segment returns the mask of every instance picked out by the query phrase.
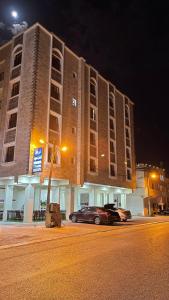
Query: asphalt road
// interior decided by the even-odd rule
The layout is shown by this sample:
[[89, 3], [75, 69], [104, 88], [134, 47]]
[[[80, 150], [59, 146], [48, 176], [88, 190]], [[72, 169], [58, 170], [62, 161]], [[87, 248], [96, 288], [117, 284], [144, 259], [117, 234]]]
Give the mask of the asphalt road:
[[[86, 300], [91, 299], [125, 299], [129, 300], [136, 299], [140, 299], [155, 300], [153, 299], [165, 300], [169, 299], [169, 221], [164, 223], [142, 224], [124, 227], [124, 226], [113, 228], [105, 226], [105, 230], [94, 232], [81, 236], [67, 237], [67, 238], [44, 242], [36, 243], [29, 245], [0, 250], [0, 267], [1, 272], [0, 279], [0, 299], [9, 300], [56, 299], [76, 299]], [[80, 224], [81, 227], [87, 224]]]

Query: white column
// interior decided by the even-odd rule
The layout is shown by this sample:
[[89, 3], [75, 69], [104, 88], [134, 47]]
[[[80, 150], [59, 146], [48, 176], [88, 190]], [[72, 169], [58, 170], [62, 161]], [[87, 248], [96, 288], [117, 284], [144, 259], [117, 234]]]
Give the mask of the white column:
[[29, 223], [33, 222], [32, 221], [33, 213], [34, 197], [34, 188], [31, 184], [27, 184], [29, 185], [25, 188], [25, 194], [24, 211], [24, 222]]
[[40, 210], [40, 205], [41, 207], [40, 203], [41, 199], [40, 200], [41, 192], [41, 188], [40, 187], [36, 187], [35, 189], [34, 202], [34, 210]]
[[67, 188], [66, 195], [66, 220], [69, 220], [69, 216], [72, 211], [73, 211], [74, 203], [74, 188], [70, 186]]
[[4, 206], [3, 217], [3, 221], [7, 221], [7, 212], [8, 210], [12, 210], [12, 206], [13, 194], [13, 186], [11, 186], [7, 185], [5, 188], [5, 193]]

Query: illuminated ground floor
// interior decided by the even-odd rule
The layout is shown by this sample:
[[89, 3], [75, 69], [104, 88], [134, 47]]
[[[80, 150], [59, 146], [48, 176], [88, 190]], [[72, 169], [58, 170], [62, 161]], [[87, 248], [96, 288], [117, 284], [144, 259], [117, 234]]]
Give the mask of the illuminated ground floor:
[[[2, 221], [12, 220], [17, 213], [20, 215], [24, 222], [32, 222], [36, 213], [40, 212], [41, 213], [45, 212], [47, 195], [48, 178], [41, 182], [40, 176], [32, 176], [24, 175], [26, 176], [0, 178], [0, 217]], [[51, 186], [50, 201], [54, 203], [59, 203], [61, 211], [65, 214], [65, 218], [68, 219], [70, 212], [75, 211], [87, 205], [94, 206], [102, 206], [107, 203], [114, 203], [118, 207], [127, 208], [126, 198], [133, 190], [120, 187], [101, 185], [86, 183], [83, 186], [71, 185], [68, 180], [61, 180], [53, 179]]]

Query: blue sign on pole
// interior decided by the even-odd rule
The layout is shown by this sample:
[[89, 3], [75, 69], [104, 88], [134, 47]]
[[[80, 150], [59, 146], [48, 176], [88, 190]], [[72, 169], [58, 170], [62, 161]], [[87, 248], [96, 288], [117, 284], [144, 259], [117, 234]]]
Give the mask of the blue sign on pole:
[[38, 148], [34, 149], [33, 165], [32, 172], [33, 173], [37, 173], [42, 171], [42, 158], [43, 152], [42, 148]]

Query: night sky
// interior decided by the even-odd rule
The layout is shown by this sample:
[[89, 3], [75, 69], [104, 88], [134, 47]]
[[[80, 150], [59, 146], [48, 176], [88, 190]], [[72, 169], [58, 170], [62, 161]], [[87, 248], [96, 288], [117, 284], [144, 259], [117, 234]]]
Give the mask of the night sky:
[[20, 17], [19, 21], [26, 21], [29, 25], [38, 22], [57, 35], [77, 54], [84, 57], [88, 63], [95, 67], [99, 72], [113, 83], [135, 103], [135, 137], [136, 161], [164, 167], [169, 174], [169, 135], [168, 131], [169, 113], [168, 107], [169, 67], [169, 1], [137, 0], [129, 1], [125, 0], [100, 1], [92, 0], [88, 1], [80, 0], [47, 0], [35, 1], [29, 0], [17, 1], [0, 0], [0, 42], [6, 40], [10, 35], [7, 29], [12, 22], [10, 15], [12, 9], [17, 10]]

